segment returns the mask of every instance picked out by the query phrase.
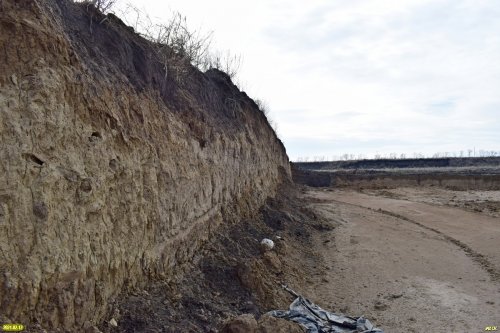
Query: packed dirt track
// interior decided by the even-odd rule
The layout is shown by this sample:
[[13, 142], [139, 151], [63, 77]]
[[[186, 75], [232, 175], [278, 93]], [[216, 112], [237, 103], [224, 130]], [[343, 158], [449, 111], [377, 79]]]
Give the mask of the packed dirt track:
[[310, 292], [319, 303], [333, 310], [355, 315], [363, 314], [386, 332], [483, 332], [486, 326], [500, 326], [500, 219], [493, 214], [475, 212], [433, 201], [423, 202], [422, 189], [407, 188], [395, 194], [388, 191], [371, 191], [364, 193], [352, 190], [313, 189], [309, 188], [303, 193], [312, 202], [310, 208], [338, 227], [333, 232], [320, 235], [316, 242], [322, 245], [321, 253], [330, 268], [322, 281], [328, 281], [327, 285], [312, 285]]

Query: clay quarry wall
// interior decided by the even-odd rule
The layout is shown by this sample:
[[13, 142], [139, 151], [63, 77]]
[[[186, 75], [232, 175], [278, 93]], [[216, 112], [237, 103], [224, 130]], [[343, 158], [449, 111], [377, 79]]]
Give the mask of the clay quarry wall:
[[39, 322], [45, 327], [61, 327], [73, 331], [102, 319], [109, 303], [122, 291], [139, 286], [155, 279], [167, 279], [198, 254], [197, 250], [219, 224], [233, 222], [256, 211], [266, 198], [274, 195], [281, 178], [290, 176], [288, 158], [284, 148], [262, 113], [248, 96], [237, 89], [226, 75], [216, 70], [203, 73], [188, 65], [174, 72], [157, 61], [150, 45], [112, 15], [105, 17], [90, 8], [67, 1], [2, 0], [0, 7], [0, 307], [0, 321]]

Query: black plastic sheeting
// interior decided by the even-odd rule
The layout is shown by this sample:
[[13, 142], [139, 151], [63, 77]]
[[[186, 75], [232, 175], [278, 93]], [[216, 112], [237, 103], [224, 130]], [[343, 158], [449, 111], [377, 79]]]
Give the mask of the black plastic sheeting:
[[333, 313], [327, 311], [285, 286], [282, 286], [288, 291], [297, 298], [291, 303], [288, 311], [276, 310], [271, 311], [267, 314], [279, 318], [283, 318], [298, 323], [307, 329], [306, 333], [384, 333], [381, 329], [376, 328], [371, 324], [369, 320], [363, 317], [351, 317]]

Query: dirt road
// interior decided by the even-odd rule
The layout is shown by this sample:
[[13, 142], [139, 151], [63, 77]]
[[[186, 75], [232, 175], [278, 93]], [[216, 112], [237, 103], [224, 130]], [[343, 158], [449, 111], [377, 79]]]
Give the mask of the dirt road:
[[336, 226], [336, 230], [319, 235], [317, 241], [328, 268], [326, 276], [313, 279], [307, 295], [312, 299], [334, 311], [341, 311], [351, 315], [365, 315], [388, 333], [395, 332], [484, 332], [486, 326], [500, 326], [500, 219], [455, 208], [365, 194], [348, 190], [310, 190], [305, 195], [313, 200], [313, 208]]

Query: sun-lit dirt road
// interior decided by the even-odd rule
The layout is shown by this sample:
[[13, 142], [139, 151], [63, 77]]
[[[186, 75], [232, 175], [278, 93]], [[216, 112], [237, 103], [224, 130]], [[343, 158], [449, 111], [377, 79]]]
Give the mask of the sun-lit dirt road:
[[357, 316], [363, 314], [387, 332], [484, 332], [486, 326], [500, 326], [500, 218], [467, 211], [457, 208], [365, 194], [349, 190], [311, 190], [304, 194], [311, 199], [314, 209], [337, 227], [333, 231], [320, 234], [317, 240], [328, 268], [326, 276], [315, 280], [308, 291], [310, 297], [331, 310]]

